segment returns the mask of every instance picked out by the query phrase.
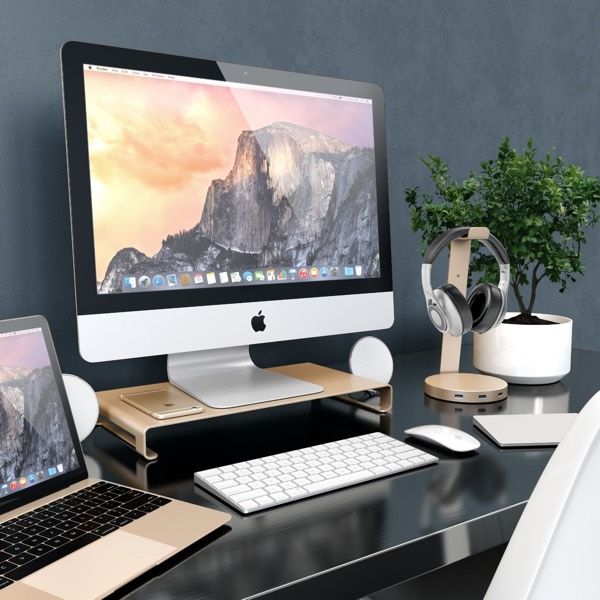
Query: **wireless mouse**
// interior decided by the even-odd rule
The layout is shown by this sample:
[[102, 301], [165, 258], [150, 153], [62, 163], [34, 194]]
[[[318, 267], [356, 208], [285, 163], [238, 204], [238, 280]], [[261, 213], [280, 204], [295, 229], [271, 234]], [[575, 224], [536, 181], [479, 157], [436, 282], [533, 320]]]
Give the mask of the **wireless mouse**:
[[405, 430], [405, 434], [409, 435], [418, 439], [444, 448], [453, 452], [462, 453], [470, 452], [476, 450], [480, 447], [480, 443], [477, 439], [461, 430], [446, 426], [445, 425], [427, 425], [415, 427]]

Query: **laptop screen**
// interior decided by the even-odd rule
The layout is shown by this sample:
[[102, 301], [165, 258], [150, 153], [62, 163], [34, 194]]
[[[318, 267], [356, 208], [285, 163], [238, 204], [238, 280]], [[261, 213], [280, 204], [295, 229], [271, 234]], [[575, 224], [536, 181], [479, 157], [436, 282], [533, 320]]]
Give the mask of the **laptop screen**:
[[51, 359], [42, 328], [33, 327], [28, 329], [0, 333], [0, 499], [19, 493], [80, 468], [76, 444], [63, 405]]

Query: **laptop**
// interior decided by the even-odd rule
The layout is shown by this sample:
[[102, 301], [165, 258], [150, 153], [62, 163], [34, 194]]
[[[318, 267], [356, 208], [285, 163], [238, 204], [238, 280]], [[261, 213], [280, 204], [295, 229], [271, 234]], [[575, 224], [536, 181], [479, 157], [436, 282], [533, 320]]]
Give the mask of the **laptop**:
[[47, 322], [43, 317], [34, 316], [0, 322], [0, 600], [88, 600], [102, 598], [225, 524], [231, 518], [228, 514], [88, 477], [84, 460]]

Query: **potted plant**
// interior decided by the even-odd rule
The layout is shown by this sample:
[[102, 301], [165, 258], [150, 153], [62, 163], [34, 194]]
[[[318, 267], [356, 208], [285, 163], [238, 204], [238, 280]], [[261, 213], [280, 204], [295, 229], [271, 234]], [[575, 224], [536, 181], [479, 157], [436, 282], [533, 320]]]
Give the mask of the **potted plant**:
[[[424, 248], [444, 230], [459, 226], [486, 226], [505, 246], [509, 254], [511, 270], [510, 285], [520, 312], [507, 314], [507, 318], [496, 328], [484, 334], [474, 334], [474, 366], [480, 371], [499, 376], [512, 383], [540, 384], [558, 381], [570, 371], [572, 320], [568, 317], [533, 313], [541, 282], [550, 281], [563, 293], [583, 270], [581, 250], [586, 241], [587, 230], [599, 220], [600, 178], [586, 175], [580, 167], [564, 163], [560, 157], [549, 154], [539, 160], [536, 156], [536, 149], [531, 138], [522, 153], [512, 149], [508, 137], [501, 141], [497, 157], [482, 163], [479, 175], [471, 172], [462, 183], [453, 178], [446, 163], [440, 157], [430, 156], [423, 161], [429, 170], [434, 186], [434, 193], [424, 192], [415, 187], [407, 190], [405, 199], [410, 207], [412, 230], [421, 231]], [[480, 280], [495, 283], [499, 280], [497, 262], [479, 246], [473, 250], [471, 272], [480, 275]]]

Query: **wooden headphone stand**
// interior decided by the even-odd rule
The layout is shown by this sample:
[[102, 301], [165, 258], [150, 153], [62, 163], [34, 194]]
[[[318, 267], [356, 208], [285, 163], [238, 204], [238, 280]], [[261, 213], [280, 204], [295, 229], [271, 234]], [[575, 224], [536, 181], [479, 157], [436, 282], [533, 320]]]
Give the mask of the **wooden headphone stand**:
[[[460, 403], [484, 403], [501, 401], [507, 398], [507, 383], [499, 378], [477, 373], [464, 373], [459, 371], [462, 343], [462, 337], [454, 337], [444, 332], [441, 352], [440, 373], [428, 376], [425, 380], [425, 394], [435, 399]], [[474, 227], [469, 230], [469, 234], [465, 237], [459, 238], [451, 242], [450, 249], [448, 275], [448, 282], [454, 285], [462, 294], [466, 296], [471, 250], [471, 240], [476, 239], [489, 239], [489, 228], [481, 227]]]

